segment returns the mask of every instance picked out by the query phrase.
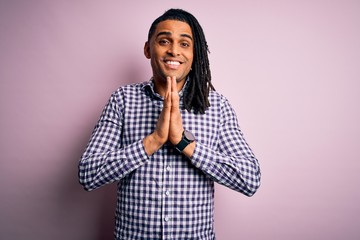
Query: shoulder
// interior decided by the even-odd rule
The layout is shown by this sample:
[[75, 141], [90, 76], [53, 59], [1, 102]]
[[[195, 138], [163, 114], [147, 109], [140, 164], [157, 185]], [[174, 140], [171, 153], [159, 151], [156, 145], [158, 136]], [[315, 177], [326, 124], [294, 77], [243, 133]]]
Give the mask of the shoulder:
[[108, 104], [117, 106], [117, 108], [123, 108], [129, 103], [136, 101], [144, 95], [145, 94], [141, 94], [148, 82], [144, 82], [140, 83], [134, 83], [121, 86], [114, 91], [112, 93], [109, 99]]
[[229, 102], [227, 98], [225, 96], [218, 92], [211, 90], [209, 93], [209, 98], [208, 98], [211, 106], [212, 105], [216, 105], [223, 106], [225, 104], [229, 104]]
[[150, 82], [148, 81], [143, 81], [145, 82], [137, 83], [133, 83], [121, 86], [112, 93], [112, 97], [119, 98], [123, 98], [139, 96], [139, 93], [143, 92], [146, 86], [148, 86]]
[[149, 81], [144, 81], [146, 82], [137, 83], [133, 83], [121, 86], [117, 89], [116, 89], [114, 93], [135, 93], [143, 90], [145, 86], [149, 85]]
[[223, 116], [221, 117], [232, 116], [236, 116], [235, 110], [229, 100], [225, 96], [218, 92], [214, 91], [210, 91], [209, 94], [210, 109], [211, 109], [214, 111], [218, 112]]

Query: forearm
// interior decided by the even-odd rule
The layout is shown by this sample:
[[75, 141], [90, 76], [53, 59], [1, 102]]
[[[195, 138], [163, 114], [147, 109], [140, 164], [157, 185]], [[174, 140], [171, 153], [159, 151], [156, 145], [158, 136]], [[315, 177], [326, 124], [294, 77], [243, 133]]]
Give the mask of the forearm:
[[147, 155], [150, 156], [154, 154], [154, 153], [160, 149], [165, 142], [165, 141], [158, 138], [156, 134], [156, 133], [153, 132], [153, 133], [145, 137], [143, 140], [144, 149]]
[[208, 147], [198, 143], [192, 157], [190, 159], [193, 164], [209, 176], [216, 182], [248, 196], [252, 196], [256, 192], [260, 185], [260, 181], [261, 175], [259, 165], [257, 159], [251, 154], [246, 155], [240, 154], [227, 155], [214, 150]]
[[90, 191], [100, 187], [106, 184], [121, 180], [125, 176], [139, 167], [149, 160], [149, 159], [144, 150], [143, 146], [142, 141], [138, 141], [121, 149], [118, 149], [105, 152], [98, 152], [90, 154], [84, 154], [79, 163], [79, 181], [83, 186], [85, 190]]
[[196, 146], [196, 141], [193, 142], [186, 146], [182, 153], [187, 157], [190, 158], [193, 156]]
[[[150, 156], [160, 149], [163, 145], [166, 142], [159, 140], [159, 139], [154, 132], [144, 138], [143, 142], [145, 151], [148, 156]], [[182, 153], [189, 158], [193, 155], [194, 150], [195, 150], [196, 143], [195, 141], [186, 146]]]

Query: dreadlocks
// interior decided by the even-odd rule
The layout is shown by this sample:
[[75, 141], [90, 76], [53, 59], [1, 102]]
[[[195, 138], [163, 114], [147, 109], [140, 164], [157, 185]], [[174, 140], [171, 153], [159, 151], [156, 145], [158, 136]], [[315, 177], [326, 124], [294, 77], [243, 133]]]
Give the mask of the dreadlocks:
[[148, 42], [154, 33], [158, 24], [163, 21], [168, 20], [176, 20], [186, 22], [191, 28], [194, 40], [194, 56], [192, 65], [192, 69], [189, 74], [190, 81], [187, 83], [183, 98], [184, 108], [188, 111], [194, 110], [194, 112], [204, 114], [206, 109], [211, 105], [208, 100], [209, 90], [215, 90], [211, 82], [211, 74], [209, 64], [208, 54], [209, 52], [208, 47], [203, 30], [196, 18], [192, 14], [180, 9], [170, 9], [154, 21], [151, 26], [148, 35]]

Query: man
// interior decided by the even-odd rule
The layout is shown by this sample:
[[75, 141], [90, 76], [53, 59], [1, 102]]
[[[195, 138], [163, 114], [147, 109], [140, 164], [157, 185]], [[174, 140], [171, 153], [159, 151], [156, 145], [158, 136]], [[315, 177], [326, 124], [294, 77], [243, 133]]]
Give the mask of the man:
[[150, 81], [123, 86], [113, 93], [94, 130], [89, 143], [79, 163], [79, 174], [80, 182], [88, 192], [111, 182], [118, 182], [115, 239], [215, 239], [214, 226], [214, 181], [251, 197], [260, 186], [260, 171], [258, 162], [245, 140], [239, 127], [235, 113], [226, 99], [215, 91], [211, 83], [207, 45], [203, 31], [195, 17], [189, 13], [179, 9], [170, 9], [153, 22], [144, 49], [145, 56], [150, 59], [153, 75]]

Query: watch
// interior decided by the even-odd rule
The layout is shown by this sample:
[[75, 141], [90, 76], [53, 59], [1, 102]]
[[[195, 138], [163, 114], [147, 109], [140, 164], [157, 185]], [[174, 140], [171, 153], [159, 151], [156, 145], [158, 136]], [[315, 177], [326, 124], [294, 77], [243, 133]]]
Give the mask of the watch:
[[175, 149], [181, 153], [186, 147], [187, 146], [191, 143], [195, 141], [195, 137], [194, 136], [190, 131], [184, 130], [183, 132], [181, 141], [177, 144], [175, 145]]

